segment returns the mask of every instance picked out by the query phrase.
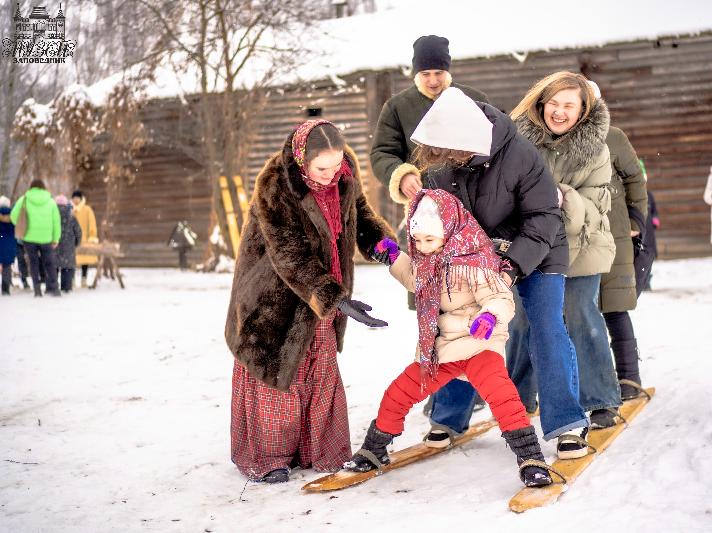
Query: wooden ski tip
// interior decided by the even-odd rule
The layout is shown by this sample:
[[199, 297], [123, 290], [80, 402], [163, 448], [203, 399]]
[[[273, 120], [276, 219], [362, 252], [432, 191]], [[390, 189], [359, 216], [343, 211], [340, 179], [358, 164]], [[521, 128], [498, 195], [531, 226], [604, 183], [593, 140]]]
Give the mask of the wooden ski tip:
[[[509, 502], [509, 510], [518, 513], [522, 513], [530, 509], [546, 506], [556, 502], [561, 494], [568, 490], [577, 478], [594, 460], [597, 456], [604, 452], [620, 433], [626, 429], [627, 424], [620, 423], [613, 427], [589, 432], [588, 440], [598, 451], [594, 454], [588, 455], [578, 459], [562, 460], [555, 460], [552, 466], [562, 473], [567, 480], [567, 485], [556, 483], [545, 487], [535, 488], [522, 488], [512, 498]], [[640, 413], [655, 393], [654, 387], [645, 388], [647, 395], [643, 394], [633, 399], [625, 401], [620, 408], [620, 413], [626, 420], [631, 421]]]

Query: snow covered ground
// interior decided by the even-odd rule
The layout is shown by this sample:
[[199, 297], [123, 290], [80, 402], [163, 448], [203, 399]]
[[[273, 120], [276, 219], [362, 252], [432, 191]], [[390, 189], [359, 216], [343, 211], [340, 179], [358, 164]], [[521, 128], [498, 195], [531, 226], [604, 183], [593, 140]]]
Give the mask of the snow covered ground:
[[[205, 275], [165, 270], [126, 270], [126, 291], [107, 281], [95, 291], [81, 290], [68, 297], [35, 299], [28, 292], [0, 299], [0, 532], [108, 531], [213, 532], [254, 531], [450, 531], [454, 530], [531, 531], [562, 527], [580, 531], [712, 531], [712, 429], [710, 391], [712, 383], [712, 258], [656, 263], [653, 293], [645, 293], [633, 316], [641, 348], [644, 382], [658, 389], [653, 402], [555, 505], [519, 515], [507, 511], [507, 501], [520, 487], [513, 457], [496, 430], [460, 448], [345, 491], [320, 495], [302, 494], [299, 487], [318, 476], [312, 471], [295, 471], [291, 482], [277, 487], [246, 482], [229, 460], [229, 417], [231, 357], [222, 339], [231, 275]], [[405, 310], [405, 294], [382, 267], [358, 266], [356, 296], [374, 306], [374, 315], [390, 320], [390, 328], [372, 331], [356, 323], [350, 324], [340, 364], [347, 390], [353, 446], [359, 445], [387, 384], [411, 360], [416, 332], [414, 313]], [[417, 442], [428, 426], [418, 407], [408, 417], [405, 434], [395, 441], [398, 448]], [[553, 443], [547, 443], [544, 454], [553, 458]]]

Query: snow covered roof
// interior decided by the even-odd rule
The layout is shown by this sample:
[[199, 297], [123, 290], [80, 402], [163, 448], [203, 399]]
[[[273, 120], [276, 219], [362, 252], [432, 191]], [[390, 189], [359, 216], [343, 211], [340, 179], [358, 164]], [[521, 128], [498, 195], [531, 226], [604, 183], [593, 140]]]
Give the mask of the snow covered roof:
[[325, 42], [329, 40], [331, 53], [314, 61], [298, 70], [303, 79], [325, 78], [328, 73], [342, 74], [364, 69], [376, 69], [411, 65], [412, 44], [420, 35], [435, 34], [449, 38], [451, 58], [460, 59], [507, 54], [520, 54], [533, 51], [605, 45], [614, 42], [652, 39], [665, 35], [679, 35], [712, 30], [712, 2], [708, 0], [611, 0], [554, 2], [546, 5], [530, 0], [439, 0], [393, 0], [380, 3], [393, 5], [390, 9], [371, 14], [325, 21], [323, 25], [324, 31], [333, 37], [324, 37]]
[[[450, 42], [450, 52], [453, 60], [507, 54], [512, 54], [519, 58], [532, 51], [599, 46], [614, 42], [654, 39], [661, 36], [692, 34], [712, 30], [712, 2], [708, 0], [598, 0], [594, 2], [574, 1], [543, 4], [526, 0], [502, 0], [494, 2], [479, 0], [378, 0], [378, 12], [319, 22], [317, 39], [308, 39], [317, 52], [314, 58], [276, 80], [277, 84], [334, 77], [361, 70], [380, 70], [386, 68], [410, 67], [413, 41], [421, 35], [435, 34], [447, 37]], [[189, 69], [179, 74], [167, 63], [156, 71], [156, 82], [148, 86], [147, 97], [179, 96], [199, 92], [197, 73]], [[90, 87], [88, 92], [99, 106], [110, 89], [124, 74], [119, 73]], [[243, 82], [248, 85], [257, 73], [245, 72]]]

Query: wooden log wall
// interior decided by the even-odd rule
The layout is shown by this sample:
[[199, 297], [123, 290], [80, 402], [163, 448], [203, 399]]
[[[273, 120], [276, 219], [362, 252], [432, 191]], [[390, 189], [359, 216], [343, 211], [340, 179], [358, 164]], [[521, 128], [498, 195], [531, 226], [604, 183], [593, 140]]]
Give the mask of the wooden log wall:
[[[141, 111], [141, 117], [147, 129], [150, 141], [139, 155], [140, 165], [135, 181], [130, 185], [123, 185], [120, 192], [119, 211], [114, 229], [114, 237], [121, 245], [124, 256], [120, 261], [120, 265], [152, 267], [178, 266], [178, 253], [168, 248], [166, 244], [176, 223], [185, 219], [198, 235], [198, 245], [188, 255], [189, 262], [196, 263], [202, 262], [208, 237], [211, 201], [210, 196], [211, 189], [198, 157], [197, 141], [193, 137], [196, 127], [195, 122], [178, 99], [163, 99], [149, 102]], [[96, 213], [98, 223], [106, 211], [106, 190], [102, 168], [105, 163], [105, 154], [101, 153], [92, 162], [92, 169], [81, 186]]]
[[[508, 113], [535, 81], [559, 69], [582, 72], [598, 83], [611, 111], [612, 123], [623, 129], [647, 165], [650, 188], [656, 196], [662, 222], [658, 237], [662, 257], [709, 255], [712, 251], [709, 241], [710, 226], [709, 209], [701, 197], [712, 162], [712, 31], [696, 36], [611, 44], [605, 47], [529, 53], [522, 62], [510, 55], [455, 61], [451, 69], [454, 80], [482, 89], [496, 106]], [[189, 258], [199, 263], [205, 251], [210, 213], [210, 188], [200, 163], [198, 128], [187, 107], [176, 99], [150, 101], [141, 113], [152, 140], [141, 156], [142, 163], [135, 183], [123, 189], [116, 233], [127, 254], [121, 264], [147, 266], [177, 266], [177, 255], [164, 246], [174, 224], [185, 218], [199, 235], [199, 245]], [[386, 191], [372, 175], [368, 157], [372, 136], [381, 107], [389, 96], [409, 86], [413, 81], [397, 70], [355, 73], [344, 78], [346, 83], [338, 86], [327, 80], [303, 86], [271, 90], [266, 107], [256, 121], [256, 135], [248, 165], [247, 192], [251, 195], [256, 175], [270, 155], [280, 148], [291, 129], [314, 113], [337, 124], [358, 156], [369, 201], [394, 225], [402, 218], [402, 209], [391, 202]], [[105, 200], [99, 157], [83, 187], [97, 211], [102, 211]]]

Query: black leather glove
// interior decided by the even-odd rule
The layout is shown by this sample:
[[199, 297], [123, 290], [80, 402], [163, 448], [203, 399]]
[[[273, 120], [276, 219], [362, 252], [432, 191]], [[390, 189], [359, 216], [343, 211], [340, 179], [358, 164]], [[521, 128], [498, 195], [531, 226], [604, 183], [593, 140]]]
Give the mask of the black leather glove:
[[387, 266], [389, 266], [392, 264], [390, 260], [388, 250], [379, 253], [374, 250], [371, 251], [370, 256], [373, 259]]
[[383, 327], [388, 326], [388, 323], [382, 320], [370, 316], [367, 312], [372, 310], [372, 307], [362, 302], [355, 300], [344, 299], [339, 302], [337, 309], [342, 313], [370, 327]]

